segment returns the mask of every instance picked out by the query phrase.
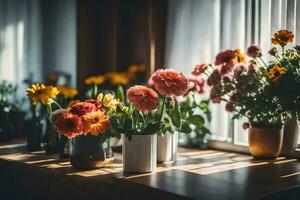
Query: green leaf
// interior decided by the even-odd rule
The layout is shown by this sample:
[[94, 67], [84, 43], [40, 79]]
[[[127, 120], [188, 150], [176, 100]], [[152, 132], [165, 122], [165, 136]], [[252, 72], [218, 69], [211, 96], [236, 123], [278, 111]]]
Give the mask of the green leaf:
[[180, 128], [182, 124], [182, 118], [179, 106], [177, 102], [175, 103], [175, 107], [173, 111], [173, 112], [170, 113], [170, 115], [172, 122], [175, 127], [180, 129]]
[[184, 122], [179, 130], [180, 132], [185, 133], [191, 133], [192, 131], [192, 130], [189, 125], [189, 123], [185, 122]]
[[198, 127], [203, 127], [205, 122], [204, 118], [202, 116], [198, 115], [191, 115], [193, 116], [189, 116], [187, 119], [187, 121]]
[[118, 99], [122, 102], [124, 102], [124, 91], [123, 87], [119, 85], [116, 92], [116, 98]]

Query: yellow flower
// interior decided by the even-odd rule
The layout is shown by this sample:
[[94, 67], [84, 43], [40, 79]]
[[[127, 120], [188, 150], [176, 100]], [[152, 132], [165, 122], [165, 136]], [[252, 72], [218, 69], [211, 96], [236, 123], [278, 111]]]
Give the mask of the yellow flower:
[[27, 95], [31, 101], [31, 102], [33, 105], [37, 105], [38, 102], [40, 102], [45, 105], [49, 103], [52, 103], [54, 98], [59, 94], [59, 92], [57, 88], [52, 86], [46, 86], [43, 84], [33, 84], [25, 91], [27, 91]]
[[130, 65], [127, 71], [128, 75], [130, 79], [130, 80], [134, 80], [136, 79], [136, 75], [137, 73], [141, 73], [145, 71], [146, 69], [145, 65], [143, 64], [139, 65]]
[[294, 34], [290, 31], [286, 30], [280, 30], [273, 34], [273, 36], [271, 40], [272, 42], [272, 44], [277, 45], [286, 46], [287, 44], [292, 42], [294, 38]]
[[129, 77], [127, 73], [125, 72], [110, 72], [106, 74], [107, 77], [112, 85], [128, 85], [129, 81]]
[[235, 50], [236, 58], [237, 58], [237, 62], [244, 63], [246, 63], [246, 58], [245, 54], [244, 54], [240, 51], [242, 50], [238, 48], [238, 49]]
[[105, 107], [111, 108], [115, 108], [119, 103], [120, 105], [120, 103], [117, 99], [116, 100], [112, 94], [105, 94], [101, 93], [97, 96], [97, 100], [102, 103]]
[[95, 111], [88, 113], [83, 116], [84, 120], [90, 125], [89, 132], [92, 135], [96, 136], [100, 134], [105, 133], [107, 129], [108, 129], [110, 125], [110, 121], [108, 115], [101, 111]]
[[99, 76], [93, 76], [89, 77], [86, 79], [85, 80], [85, 84], [90, 85], [94, 84], [95, 85], [100, 85], [105, 82], [106, 78], [102, 75], [97, 75]]
[[64, 86], [56, 86], [57, 88], [64, 97], [65, 98], [73, 98], [78, 94], [78, 90], [77, 89]]
[[285, 74], [287, 70], [279, 64], [275, 64], [269, 71], [269, 78], [273, 81], [277, 81], [281, 76]]

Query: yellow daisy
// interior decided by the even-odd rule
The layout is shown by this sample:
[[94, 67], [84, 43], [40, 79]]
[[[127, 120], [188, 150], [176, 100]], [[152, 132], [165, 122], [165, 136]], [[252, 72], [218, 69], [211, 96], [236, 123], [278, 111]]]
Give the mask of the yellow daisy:
[[56, 87], [50, 86], [46, 86], [43, 84], [33, 84], [25, 91], [27, 91], [27, 95], [31, 101], [31, 102], [33, 105], [37, 105], [38, 102], [40, 102], [45, 105], [52, 102], [51, 100], [55, 98], [59, 93], [58, 89]]
[[100, 85], [104, 83], [106, 79], [105, 76], [101, 75], [97, 75], [99, 76], [93, 76], [89, 77], [86, 79], [85, 80], [85, 84], [88, 85], [92, 85], [92, 84], [96, 85]]
[[77, 89], [64, 86], [56, 86], [57, 88], [64, 97], [65, 98], [73, 98], [78, 94], [78, 90]]

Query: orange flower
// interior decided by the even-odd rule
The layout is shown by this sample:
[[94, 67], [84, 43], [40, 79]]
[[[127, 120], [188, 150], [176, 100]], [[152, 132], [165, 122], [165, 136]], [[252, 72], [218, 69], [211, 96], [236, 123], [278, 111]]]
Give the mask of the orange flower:
[[156, 109], [159, 105], [159, 97], [157, 93], [152, 89], [144, 86], [139, 85], [135, 85], [137, 86], [132, 87], [127, 90], [127, 97], [129, 102], [135, 107], [139, 110], [146, 112]]
[[275, 64], [269, 71], [269, 77], [272, 81], [276, 81], [282, 76], [286, 73], [287, 70], [279, 64]]
[[291, 43], [294, 39], [294, 35], [291, 31], [285, 30], [280, 30], [273, 34], [273, 36], [271, 40], [272, 42], [272, 44], [277, 45], [285, 46], [289, 43]]
[[59, 90], [61, 95], [65, 98], [73, 98], [78, 94], [78, 90], [77, 89], [64, 86], [56, 86], [58, 90]]
[[187, 79], [183, 74], [171, 69], [160, 69], [153, 73], [153, 74], [148, 81], [149, 85], [150, 85], [162, 95], [173, 96], [180, 96], [184, 94], [185, 94], [188, 89], [188, 81]]
[[89, 133], [92, 135], [97, 136], [97, 135], [105, 133], [107, 129], [108, 129], [110, 125], [110, 121], [108, 116], [102, 111], [95, 111], [88, 113], [83, 116], [85, 122], [89, 124], [90, 125], [88, 133]]
[[241, 49], [237, 48], [239, 49], [237, 49], [234, 51], [238, 62], [241, 63], [246, 63], [246, 57], [241, 51]]

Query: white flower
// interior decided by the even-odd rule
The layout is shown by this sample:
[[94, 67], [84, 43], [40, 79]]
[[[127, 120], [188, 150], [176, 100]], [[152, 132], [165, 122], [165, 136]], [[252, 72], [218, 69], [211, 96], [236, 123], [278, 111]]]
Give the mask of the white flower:
[[58, 109], [56, 110], [50, 114], [50, 121], [52, 124], [56, 121], [57, 117], [63, 115], [66, 111], [66, 109]]

